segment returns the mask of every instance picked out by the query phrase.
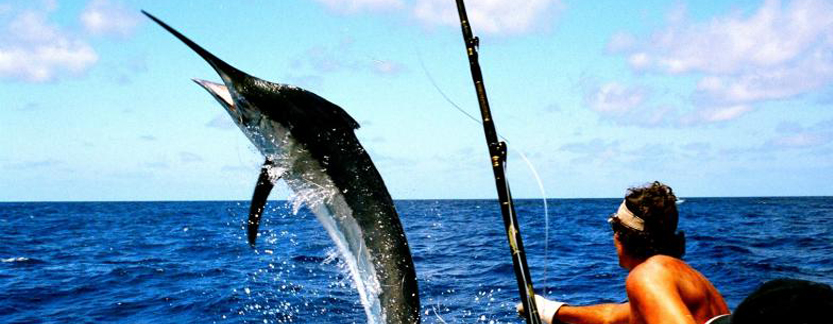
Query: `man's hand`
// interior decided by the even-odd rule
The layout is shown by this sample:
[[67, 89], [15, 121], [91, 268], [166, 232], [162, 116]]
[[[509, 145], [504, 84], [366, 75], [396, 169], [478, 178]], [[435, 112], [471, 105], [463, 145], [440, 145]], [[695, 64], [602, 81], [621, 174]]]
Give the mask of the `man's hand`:
[[[561, 307], [566, 303], [553, 300], [549, 300], [541, 296], [535, 295], [535, 300], [540, 319], [544, 322], [548, 324], [557, 323], [557, 321], [553, 321], [555, 315]], [[516, 309], [520, 316], [525, 316], [525, 311], [522, 303], [517, 303]]]

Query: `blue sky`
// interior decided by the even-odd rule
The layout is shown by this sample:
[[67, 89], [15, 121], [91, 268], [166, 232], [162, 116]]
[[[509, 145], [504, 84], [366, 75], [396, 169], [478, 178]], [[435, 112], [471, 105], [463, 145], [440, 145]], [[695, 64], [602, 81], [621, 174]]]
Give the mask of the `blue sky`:
[[[262, 159], [221, 108], [191, 77], [220, 80], [207, 64], [176, 39], [138, 13], [147, 10], [231, 64], [262, 79], [302, 86], [344, 107], [362, 126], [357, 132], [395, 198], [494, 198], [495, 190], [481, 128], [448, 103], [430, 80], [455, 103], [472, 114], [479, 113], [452, 0], [122, 1], [35, 1], [0, 1], [0, 201], [81, 200], [221, 200], [250, 198]], [[481, 37], [481, 62], [498, 130], [535, 165], [548, 197], [621, 197], [627, 187], [659, 179], [670, 184], [680, 196], [746, 196], [833, 195], [833, 15], [830, 1], [641, 1], [637, 2], [544, 0], [469, 0], [467, 5], [475, 33]], [[536, 181], [517, 153], [511, 152], [509, 175], [515, 197], [541, 197]], [[288, 190], [280, 188], [271, 198], [284, 199]]]

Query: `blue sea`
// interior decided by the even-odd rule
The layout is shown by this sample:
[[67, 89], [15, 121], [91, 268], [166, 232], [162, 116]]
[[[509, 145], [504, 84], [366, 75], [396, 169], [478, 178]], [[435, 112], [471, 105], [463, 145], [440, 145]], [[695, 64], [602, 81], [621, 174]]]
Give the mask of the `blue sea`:
[[[270, 201], [257, 250], [247, 246], [242, 223], [247, 216], [248, 202], [76, 202], [0, 203], [0, 323], [363, 323], [367, 321], [355, 289], [328, 236], [312, 214], [303, 208], [296, 215], [284, 201]], [[732, 309], [763, 281], [782, 277], [799, 278], [833, 284], [833, 197], [805, 197], [797, 198], [688, 198], [679, 207], [681, 214], [680, 228], [686, 232], [688, 242], [685, 260], [708, 277], [725, 296]], [[497, 201], [489, 200], [406, 200], [396, 204], [412, 250], [419, 280], [423, 323], [523, 323], [514, 311], [518, 293]], [[606, 217], [618, 207], [619, 199], [549, 199], [549, 218], [545, 218], [542, 200], [515, 201], [536, 290], [575, 305], [626, 300], [623, 283], [627, 273], [619, 267]]]

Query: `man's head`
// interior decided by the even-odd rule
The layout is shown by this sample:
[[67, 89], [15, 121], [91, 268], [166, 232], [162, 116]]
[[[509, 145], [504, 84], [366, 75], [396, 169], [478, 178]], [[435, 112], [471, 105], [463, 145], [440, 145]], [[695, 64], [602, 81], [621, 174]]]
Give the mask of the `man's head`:
[[676, 197], [670, 187], [659, 182], [654, 182], [641, 187], [630, 188], [622, 204], [616, 213], [609, 220], [613, 230], [624, 252], [635, 259], [645, 259], [657, 254], [661, 254], [681, 258], [685, 252], [685, 243], [684, 232], [677, 232], [678, 214], [676, 207]]

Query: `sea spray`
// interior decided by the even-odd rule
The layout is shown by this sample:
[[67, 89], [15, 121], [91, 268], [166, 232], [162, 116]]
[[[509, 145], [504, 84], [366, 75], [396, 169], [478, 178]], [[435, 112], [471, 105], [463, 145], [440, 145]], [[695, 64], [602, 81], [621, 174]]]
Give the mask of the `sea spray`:
[[379, 296], [382, 291], [371, 256], [363, 240], [361, 228], [352, 216], [352, 211], [337, 188], [323, 172], [316, 172], [312, 160], [304, 150], [296, 149], [287, 151], [292, 153], [273, 159], [278, 162], [270, 169], [277, 169], [269, 173], [282, 174], [286, 183], [293, 193], [288, 202], [291, 207], [293, 214], [298, 214], [302, 206], [306, 206], [316, 217], [327, 232], [338, 250], [345, 263], [348, 272], [353, 281], [367, 316], [368, 324], [385, 323], [385, 316], [380, 303]]

